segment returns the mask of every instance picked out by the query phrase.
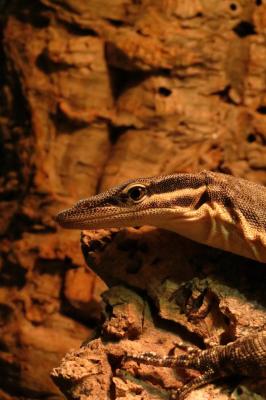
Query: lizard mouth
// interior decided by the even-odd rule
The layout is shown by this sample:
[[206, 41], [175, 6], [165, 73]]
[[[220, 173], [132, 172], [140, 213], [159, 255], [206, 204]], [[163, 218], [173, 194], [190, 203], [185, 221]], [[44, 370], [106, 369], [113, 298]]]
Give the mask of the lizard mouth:
[[136, 221], [136, 225], [140, 225], [142, 224], [140, 220], [147, 214], [148, 210], [137, 212], [132, 213], [132, 211], [122, 212], [120, 211], [116, 213], [103, 215], [97, 217], [97, 211], [95, 211], [93, 216], [88, 216], [85, 218], [74, 213], [75, 212], [69, 213], [71, 211], [67, 210], [59, 213], [54, 218], [57, 223], [64, 228], [75, 229], [89, 229], [106, 228], [132, 226], [132, 220]]
[[[93, 215], [88, 215], [85, 217], [79, 213], [75, 212], [75, 209], [71, 209], [60, 212], [54, 218], [57, 223], [64, 228], [71, 229], [92, 229], [111, 228], [135, 226], [152, 225], [160, 227], [160, 222], [166, 217], [173, 218], [173, 211], [171, 208], [157, 208], [156, 210], [149, 208], [143, 210], [127, 211], [119, 209], [115, 212], [114, 210], [108, 212], [106, 209], [106, 215], [98, 216], [102, 213], [103, 209], [98, 210], [96, 209], [93, 210]], [[185, 212], [174, 217], [176, 219], [189, 219], [190, 216], [188, 212]]]

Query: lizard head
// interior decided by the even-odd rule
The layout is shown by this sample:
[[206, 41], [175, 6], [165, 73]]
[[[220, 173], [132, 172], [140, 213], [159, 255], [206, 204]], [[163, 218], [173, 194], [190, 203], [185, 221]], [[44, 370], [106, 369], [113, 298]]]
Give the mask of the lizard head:
[[142, 178], [129, 181], [97, 195], [91, 197], [87, 199], [78, 201], [74, 206], [57, 214], [55, 219], [63, 228], [78, 229], [89, 229], [151, 225], [163, 228], [170, 229], [169, 225], [172, 219], [179, 220], [186, 220], [194, 218], [200, 206], [208, 200], [203, 196], [206, 191], [205, 177], [204, 173], [194, 174], [189, 174], [182, 173], [173, 175], [151, 178]]

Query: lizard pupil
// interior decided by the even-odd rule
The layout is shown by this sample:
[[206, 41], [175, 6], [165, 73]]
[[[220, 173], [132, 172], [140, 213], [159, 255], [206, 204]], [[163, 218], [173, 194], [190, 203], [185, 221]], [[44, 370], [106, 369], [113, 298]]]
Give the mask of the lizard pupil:
[[134, 201], [138, 201], [143, 197], [145, 193], [145, 189], [143, 187], [137, 186], [132, 188], [128, 191], [128, 196]]

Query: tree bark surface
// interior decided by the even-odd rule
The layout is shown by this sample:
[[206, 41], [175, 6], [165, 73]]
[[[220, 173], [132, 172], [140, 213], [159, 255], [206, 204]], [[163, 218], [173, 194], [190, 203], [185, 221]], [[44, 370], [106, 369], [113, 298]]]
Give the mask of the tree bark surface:
[[[14, 0], [0, 2], [1, 45], [0, 86], [0, 200], [0, 253], [0, 398], [6, 399], [63, 398], [48, 375], [65, 353], [93, 335], [91, 321], [101, 321], [101, 293], [109, 286], [103, 298], [107, 313], [100, 337], [68, 355], [54, 374], [55, 382], [67, 396], [74, 399], [119, 398], [166, 398], [169, 389], [180, 385], [193, 375], [191, 371], [179, 372], [122, 362], [124, 351], [140, 352], [154, 349], [164, 355], [171, 351], [178, 337], [203, 347], [224, 343], [265, 327], [265, 274], [263, 265], [201, 246], [170, 233], [149, 228], [87, 232], [82, 235], [82, 245], [88, 268], [80, 251], [79, 232], [61, 230], [52, 219], [55, 213], [73, 203], [130, 178], [207, 169], [229, 173], [266, 185], [266, 5], [264, 0], [191, 0], [187, 2], [179, 0], [142, 1], [126, 0], [41, 0], [36, 1]], [[224, 386], [209, 386], [198, 392], [216, 399], [255, 397], [254, 390], [265, 395], [265, 383], [247, 379], [242, 395]], [[75, 364], [72, 375], [63, 369]], [[77, 363], [77, 357], [85, 363], [82, 367]]]

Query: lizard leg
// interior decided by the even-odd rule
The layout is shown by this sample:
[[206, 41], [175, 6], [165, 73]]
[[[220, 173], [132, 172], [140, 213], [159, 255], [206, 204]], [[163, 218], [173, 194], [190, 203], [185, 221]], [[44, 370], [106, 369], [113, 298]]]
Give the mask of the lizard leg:
[[[164, 367], [173, 367], [194, 368], [200, 370], [198, 363], [198, 359], [197, 355], [203, 352], [200, 350], [193, 349], [193, 351], [189, 353], [178, 356], [161, 356], [154, 352], [147, 352], [139, 354], [133, 354], [127, 353], [124, 358], [128, 360], [131, 360], [143, 363], [149, 365], [159, 366]], [[203, 372], [204, 370], [207, 368], [203, 368]]]
[[216, 379], [220, 377], [219, 376], [214, 370], [211, 369], [207, 371], [202, 375], [196, 378], [191, 380], [191, 381], [184, 385], [179, 389], [174, 391], [172, 391], [170, 398], [172, 400], [184, 400], [189, 393], [194, 390], [206, 384], [211, 382]]
[[178, 359], [177, 357], [173, 356], [161, 356], [153, 352], [144, 352], [146, 353], [136, 354], [129, 354], [129, 353], [125, 355], [125, 359], [140, 362], [145, 364], [150, 365], [165, 367], [174, 367], [178, 365], [177, 363]]
[[[200, 352], [201, 350], [195, 346], [189, 345], [180, 340], [181, 341], [175, 341], [173, 344], [173, 349], [171, 349], [171, 353], [173, 353], [176, 348], [183, 350], [190, 354], [196, 354]], [[169, 353], [170, 355], [170, 352]]]
[[[157, 354], [153, 352], [147, 352], [138, 355], [136, 354], [128, 354], [124, 357], [129, 360], [133, 360], [139, 362], [149, 365], [159, 366], [164, 367], [182, 367], [195, 368], [197, 363], [197, 356], [194, 351], [192, 354], [182, 355], [178, 357], [174, 356], [166, 356], [162, 357]], [[193, 379], [179, 389], [172, 391], [170, 398], [172, 400], [182, 400], [193, 390], [208, 383], [213, 381], [221, 376], [218, 372], [211, 368], [206, 365], [205, 368], [202, 368], [203, 374], [198, 377]], [[201, 349], [197, 352], [200, 353]]]

